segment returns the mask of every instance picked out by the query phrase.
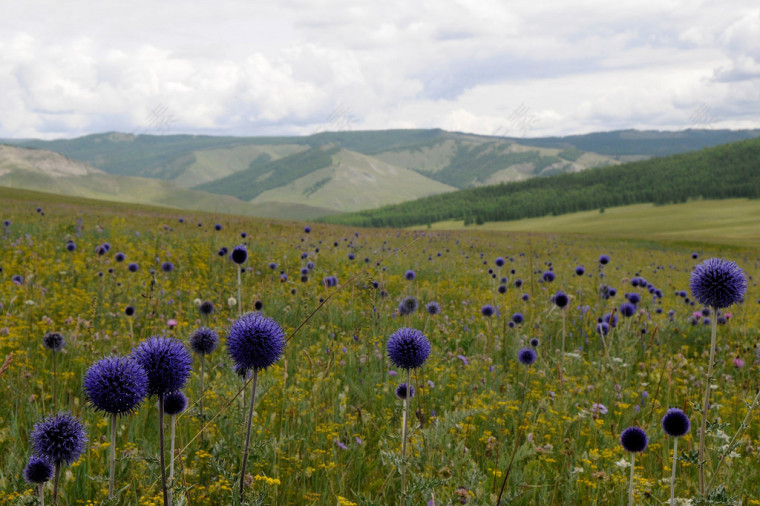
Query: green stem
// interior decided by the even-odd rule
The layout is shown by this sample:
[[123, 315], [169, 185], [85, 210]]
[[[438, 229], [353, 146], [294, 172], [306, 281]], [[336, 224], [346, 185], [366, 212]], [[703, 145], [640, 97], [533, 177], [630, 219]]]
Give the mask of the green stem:
[[635, 452], [631, 452], [631, 468], [629, 484], [628, 506], [633, 506], [634, 475], [635, 461]]
[[716, 347], [717, 335], [717, 321], [716, 314], [717, 310], [713, 308], [711, 331], [711, 344], [706, 384], [702, 408], [702, 415], [699, 446], [699, 477], [700, 493], [704, 498], [705, 494], [705, 484], [704, 467], [706, 459], [705, 454], [705, 440], [710, 390], [712, 379], [713, 365]]
[[204, 389], [204, 373], [205, 355], [201, 354], [200, 381], [200, 393], [199, 408], [201, 424], [201, 443], [203, 443], [204, 439], [203, 427], [204, 425], [203, 411]]
[[117, 415], [112, 412], [111, 417], [110, 451], [109, 460], [109, 499], [112, 499], [114, 494], [115, 468], [115, 455], [116, 437]]
[[671, 506], [675, 506], [674, 492], [675, 490], [675, 482], [677, 459], [677, 453], [678, 439], [677, 436], [674, 440], [673, 455], [673, 459], [671, 475], [671, 480], [670, 503]]
[[239, 494], [240, 502], [242, 503], [244, 495], [244, 485], [245, 471], [247, 462], [250, 443], [251, 430], [254, 405], [257, 381], [257, 370], [254, 368], [251, 395], [251, 400], [248, 413], [246, 435], [246, 439], [243, 456], [241, 467], [241, 470], [239, 486]]
[[174, 480], [175, 441], [176, 430], [176, 416], [172, 414], [171, 419], [171, 428], [170, 451], [170, 460], [169, 485], [168, 496], [169, 504], [172, 505], [172, 500]]
[[58, 489], [60, 474], [60, 466], [61, 466], [60, 462], [55, 462], [54, 481], [53, 487], [52, 504], [57, 506], [57, 501]]
[[407, 394], [403, 401], [402, 439], [402, 496], [403, 504], [406, 505], [406, 464], [404, 460], [406, 456], [406, 444], [407, 440], [406, 435], [407, 418], [408, 408], [408, 399], [411, 391], [410, 378], [410, 370], [407, 368]]
[[242, 314], [242, 310], [241, 287], [241, 267], [236, 264], [237, 276], [237, 288], [238, 302], [238, 318], [240, 318]]
[[159, 428], [160, 450], [159, 458], [161, 471], [162, 487], [164, 506], [170, 506], [168, 495], [165, 462], [164, 425], [164, 398], [163, 394], [159, 394], [158, 398], [159, 418]]

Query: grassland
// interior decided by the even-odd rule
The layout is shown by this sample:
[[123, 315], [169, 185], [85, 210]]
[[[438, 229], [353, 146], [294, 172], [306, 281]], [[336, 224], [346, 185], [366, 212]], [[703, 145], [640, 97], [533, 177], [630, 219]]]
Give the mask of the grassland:
[[[179, 504], [236, 504], [246, 412], [250, 386], [235, 373], [225, 342], [230, 323], [260, 302], [262, 313], [280, 323], [288, 339], [282, 359], [258, 375], [252, 447], [245, 475], [244, 504], [361, 506], [437, 504], [575, 505], [626, 504], [631, 459], [618, 440], [625, 427], [642, 427], [650, 437], [647, 449], [635, 457], [634, 504], [657, 505], [668, 502], [673, 439], [664, 434], [659, 423], [668, 407], [680, 407], [692, 418], [692, 431], [678, 441], [688, 460], [698, 448], [699, 406], [707, 381], [710, 329], [707, 320], [720, 321], [709, 419], [706, 474], [715, 492], [723, 484], [730, 504], [756, 505], [760, 496], [760, 417], [756, 411], [741, 425], [760, 386], [757, 351], [760, 322], [758, 249], [754, 245], [684, 242], [647, 237], [480, 230], [366, 230], [313, 223], [307, 233], [303, 224], [96, 201], [0, 189], [0, 219], [10, 222], [0, 230], [0, 361], [9, 360], [0, 377], [0, 505], [34, 504], [36, 492], [20, 475], [30, 454], [30, 433], [36, 422], [59, 409], [81, 418], [90, 438], [84, 455], [61, 472], [60, 498], [63, 505], [108, 504], [108, 418], [92, 409], [82, 389], [82, 377], [95, 360], [110, 354], [128, 355], [136, 344], [153, 335], [168, 335], [186, 343], [193, 330], [206, 325], [220, 334], [219, 348], [207, 357], [202, 393], [198, 356], [185, 389], [190, 408], [177, 418], [176, 480], [170, 485]], [[121, 417], [116, 426], [116, 499], [109, 504], [161, 505], [157, 402], [151, 397], [133, 415]], [[693, 302], [688, 280], [695, 263], [712, 255], [736, 261], [749, 278], [746, 299], [718, 315]], [[408, 374], [391, 362], [385, 348], [390, 335], [403, 326], [422, 330], [432, 345], [426, 364]], [[678, 461], [676, 498], [699, 499], [698, 466]], [[394, 393], [401, 381], [410, 381], [417, 393], [410, 401], [406, 454], [402, 456], [403, 403]], [[250, 256], [241, 270], [218, 250], [246, 242]], [[52, 331], [63, 333], [67, 345], [56, 356], [42, 345], [42, 336]], [[625, 293], [641, 296], [632, 317], [619, 315]], [[526, 366], [516, 357], [535, 338], [536, 362]], [[420, 303], [417, 310], [402, 316], [398, 303], [411, 296]], [[619, 323], [604, 337], [596, 330], [604, 315]], [[551, 300], [560, 289], [569, 295], [569, 306], [561, 310]], [[201, 300], [212, 301], [215, 312], [202, 317], [197, 306]], [[328, 288], [321, 282], [325, 276], [337, 276], [338, 286]], [[424, 305], [437, 301], [441, 313], [429, 314]], [[647, 286], [633, 286], [633, 277], [646, 277]], [[112, 249], [101, 255], [95, 251], [107, 241]], [[131, 319], [123, 311], [128, 304], [136, 308]], [[160, 269], [164, 261], [174, 264], [170, 273]], [[237, 272], [242, 280], [240, 301], [237, 296]], [[68, 239], [77, 244], [74, 252], [65, 249]], [[725, 446], [736, 433], [737, 446]], [[49, 504], [52, 486], [43, 489]], [[203, 417], [197, 401], [204, 399]]]
[[459, 230], [466, 229], [487, 231], [580, 234], [602, 238], [634, 238], [639, 239], [760, 246], [760, 200], [738, 199], [700, 201], [659, 206], [651, 204], [642, 204], [604, 209], [603, 214], [598, 210], [538, 218], [464, 226], [463, 221], [449, 221], [432, 224], [432, 230]]

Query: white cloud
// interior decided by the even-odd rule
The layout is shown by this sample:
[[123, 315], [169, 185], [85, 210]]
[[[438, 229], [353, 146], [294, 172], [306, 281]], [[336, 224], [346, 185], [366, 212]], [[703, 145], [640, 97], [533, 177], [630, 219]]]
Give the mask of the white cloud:
[[710, 122], [699, 126], [760, 127], [760, 120], [750, 115], [760, 107], [760, 14], [753, 0], [733, 0], [719, 4], [681, 0], [627, 0], [613, 4], [602, 0], [553, 1], [445, 0], [358, 2], [351, 0], [288, 0], [281, 3], [228, 0], [188, 5], [172, 0], [156, 4], [148, 1], [102, 2], [39, 0], [0, 7], [0, 94], [3, 98], [0, 137], [42, 137], [73, 136], [105, 130], [253, 135], [262, 134], [305, 134], [342, 124], [353, 129], [431, 127], [509, 135], [553, 135], [622, 128], [682, 128], [688, 126], [697, 111], [710, 110]]

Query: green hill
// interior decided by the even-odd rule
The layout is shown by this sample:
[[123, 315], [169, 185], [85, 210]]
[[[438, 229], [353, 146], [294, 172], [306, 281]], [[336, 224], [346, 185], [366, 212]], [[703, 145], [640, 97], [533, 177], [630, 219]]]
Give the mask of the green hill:
[[641, 203], [662, 204], [684, 202], [690, 199], [760, 198], [760, 139], [752, 139], [692, 152], [615, 166], [593, 169], [574, 174], [563, 174], [551, 177], [463, 190], [378, 209], [325, 218], [327, 222], [363, 226], [404, 227], [429, 224], [449, 220], [462, 220], [468, 223], [480, 223], [521, 219]]

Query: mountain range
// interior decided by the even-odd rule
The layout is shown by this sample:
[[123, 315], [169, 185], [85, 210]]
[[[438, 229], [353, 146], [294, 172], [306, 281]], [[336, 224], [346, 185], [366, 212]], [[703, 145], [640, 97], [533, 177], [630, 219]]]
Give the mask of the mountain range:
[[286, 219], [308, 219], [340, 213], [364, 210], [462, 189], [566, 173], [688, 151], [760, 136], [760, 130], [690, 130], [667, 132], [629, 130], [562, 137], [518, 139], [432, 130], [400, 130], [325, 132], [303, 137], [223, 137], [188, 135], [141, 135], [118, 133], [95, 134], [72, 139], [49, 140], [4, 140], [0, 150], [0, 185], [86, 197]]

